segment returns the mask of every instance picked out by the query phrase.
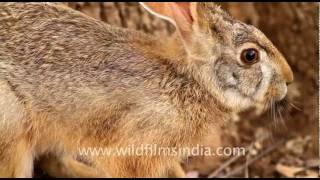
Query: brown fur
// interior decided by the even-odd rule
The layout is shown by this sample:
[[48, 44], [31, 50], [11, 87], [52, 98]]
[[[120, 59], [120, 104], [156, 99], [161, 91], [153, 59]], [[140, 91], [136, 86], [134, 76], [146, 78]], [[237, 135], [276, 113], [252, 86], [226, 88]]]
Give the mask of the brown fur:
[[[112, 27], [58, 4], [38, 3], [5, 3], [0, 5], [0, 96], [0, 115], [7, 118], [0, 119], [0, 176], [31, 176], [30, 171], [34, 159], [49, 156], [48, 164], [44, 161], [44, 167], [55, 176], [85, 177], [90, 176], [139, 177], [184, 176], [183, 172], [177, 164], [186, 157], [165, 157], [161, 156], [149, 157], [83, 157], [90, 165], [74, 161], [78, 155], [78, 147], [106, 147], [111, 148], [145, 144], [155, 144], [166, 147], [183, 147], [196, 145], [202, 138], [228, 120], [230, 113], [233, 109], [226, 105], [211, 90], [203, 75], [196, 71], [197, 65], [192, 65], [187, 61], [191, 60], [179, 36], [160, 39], [134, 31]], [[64, 173], [53, 167], [56, 163], [71, 170]], [[200, 56], [202, 49], [193, 48], [192, 57]], [[92, 167], [98, 170], [92, 172]]]

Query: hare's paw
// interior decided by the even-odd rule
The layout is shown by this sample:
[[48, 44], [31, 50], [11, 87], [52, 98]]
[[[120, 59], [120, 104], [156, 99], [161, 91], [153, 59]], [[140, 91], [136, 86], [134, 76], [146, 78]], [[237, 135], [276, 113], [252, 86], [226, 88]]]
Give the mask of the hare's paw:
[[104, 173], [93, 167], [91, 167], [87, 165], [76, 160], [70, 156], [64, 156], [60, 157], [48, 156], [49, 157], [42, 158], [40, 162], [40, 164], [41, 168], [51, 176], [54, 177], [60, 178], [64, 177], [75, 178], [86, 178], [105, 177], [110, 177], [108, 174]]

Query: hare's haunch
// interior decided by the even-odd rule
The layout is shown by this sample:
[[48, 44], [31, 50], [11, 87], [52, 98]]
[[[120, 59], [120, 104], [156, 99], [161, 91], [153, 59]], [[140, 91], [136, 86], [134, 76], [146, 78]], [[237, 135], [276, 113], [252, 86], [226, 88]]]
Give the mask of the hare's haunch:
[[62, 5], [53, 3], [0, 3], [0, 177], [32, 177], [33, 161], [39, 158], [41, 166], [53, 177], [148, 177], [185, 176], [178, 162], [184, 159], [185, 155], [166, 156], [162, 154], [137, 156], [84, 153], [80, 150], [97, 149], [116, 149], [146, 145], [154, 145], [161, 147], [181, 148], [196, 146], [209, 133], [213, 132], [229, 119], [231, 113], [240, 111], [252, 106], [269, 104], [272, 100], [280, 101], [286, 95], [287, 83], [293, 80], [292, 72], [283, 56], [258, 29], [235, 20], [212, 3], [142, 3], [150, 12], [173, 23], [177, 28], [176, 34], [171, 37], [153, 37], [131, 30], [112, 27]]

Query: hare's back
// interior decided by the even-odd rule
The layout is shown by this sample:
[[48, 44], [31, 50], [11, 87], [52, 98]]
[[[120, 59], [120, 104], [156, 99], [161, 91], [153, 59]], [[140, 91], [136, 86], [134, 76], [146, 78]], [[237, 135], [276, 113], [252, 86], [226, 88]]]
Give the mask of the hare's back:
[[15, 3], [11, 3], [6, 5], [0, 4], [0, 43], [0, 78], [4, 78], [14, 86], [16, 91], [22, 96], [32, 100], [43, 109], [50, 109], [51, 105], [56, 108], [60, 107], [65, 111], [64, 101], [79, 105], [92, 102], [96, 102], [95, 97], [112, 99], [117, 94], [125, 95], [131, 93], [138, 94], [137, 90], [146, 93], [140, 87], [144, 87], [143, 83], [149, 81], [146, 79], [155, 79], [161, 72], [160, 64], [155, 61], [146, 61], [142, 54], [137, 51], [133, 44], [137, 44], [143, 39], [148, 39], [143, 34], [128, 30], [112, 27], [62, 5], [47, 3], [29, 3], [25, 4]]
[[55, 3], [6, 3], [4, 4], [0, 4], [0, 42], [6, 49], [10, 55], [18, 57], [15, 60], [24, 61], [22, 60], [32, 61], [37, 58], [48, 61], [53, 58], [60, 56], [60, 58], [56, 58], [56, 60], [70, 62], [70, 58], [74, 59], [78, 57], [82, 57], [82, 59], [96, 50], [100, 50], [106, 47], [107, 43], [115, 43], [120, 38], [124, 38], [128, 33], [123, 30], [112, 27], [100, 21], [96, 20], [61, 4]]
[[[130, 31], [119, 28], [112, 27], [65, 6], [57, 3], [6, 3], [0, 5], [0, 55], [1, 59], [0, 64], [1, 72], [10, 71], [15, 74], [15, 78], [21, 76], [25, 78], [31, 77], [35, 79], [42, 75], [50, 76], [50, 74], [68, 74], [72, 77], [72, 72], [78, 72], [82, 70], [92, 70], [99, 71], [99, 66], [107, 61], [111, 61], [115, 54], [122, 54], [116, 51], [130, 51], [128, 47], [130, 36], [134, 37]], [[12, 72], [13, 68], [17, 70]]]

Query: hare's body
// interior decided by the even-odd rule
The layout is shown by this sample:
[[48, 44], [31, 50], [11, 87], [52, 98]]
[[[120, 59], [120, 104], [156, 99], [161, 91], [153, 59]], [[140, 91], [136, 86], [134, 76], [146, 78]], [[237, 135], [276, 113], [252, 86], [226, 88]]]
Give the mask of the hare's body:
[[[175, 45], [174, 41], [170, 47], [158, 39], [137, 32], [111, 27], [60, 5], [46, 4], [18, 4], [0, 4], [0, 150], [0, 176], [27, 176], [31, 174], [33, 160], [43, 155], [52, 154], [57, 157], [78, 155], [79, 148], [84, 147], [100, 148], [127, 147], [131, 145], [152, 144], [168, 147], [190, 146], [196, 144], [214, 126], [218, 127], [228, 116], [227, 110], [221, 105], [187, 72], [183, 66], [178, 66], [180, 59], [184, 56], [182, 50], [180, 55], [171, 55], [167, 53]], [[94, 166], [101, 169], [113, 176], [162, 176], [183, 157], [174, 158], [170, 157], [134, 157], [89, 157], [89, 161], [94, 162]]]

